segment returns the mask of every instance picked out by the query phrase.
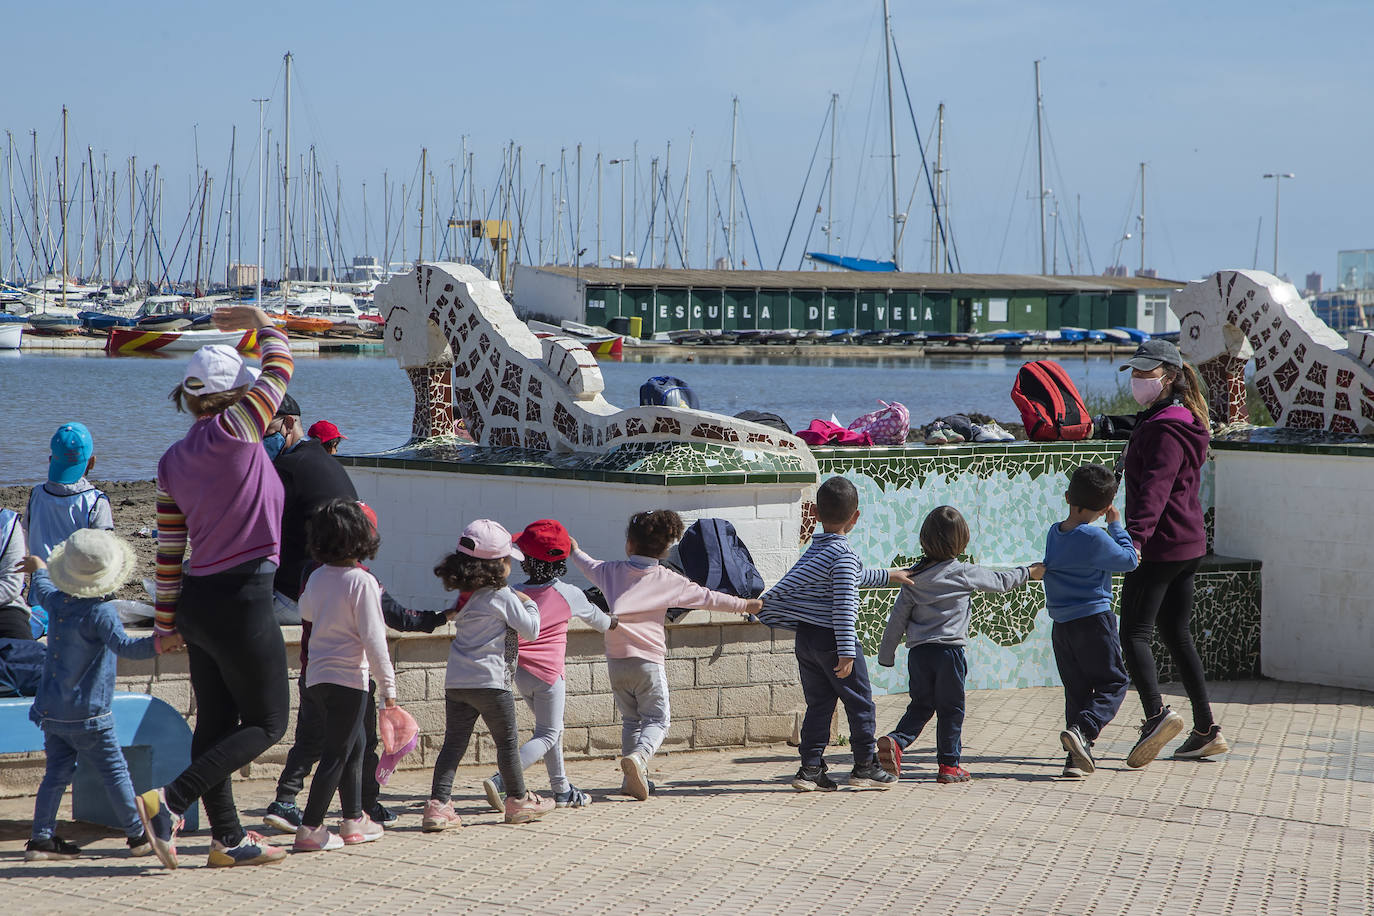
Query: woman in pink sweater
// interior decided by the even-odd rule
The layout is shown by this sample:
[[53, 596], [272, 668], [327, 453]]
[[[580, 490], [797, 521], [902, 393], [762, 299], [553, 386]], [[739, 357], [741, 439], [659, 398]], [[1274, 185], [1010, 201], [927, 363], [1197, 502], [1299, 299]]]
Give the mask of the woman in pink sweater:
[[626, 561], [599, 561], [584, 553], [573, 539], [573, 562], [603, 593], [618, 626], [605, 633], [607, 665], [616, 705], [622, 718], [622, 792], [642, 802], [649, 795], [648, 764], [666, 736], [671, 719], [665, 665], [666, 648], [665, 615], [670, 607], [697, 608], [746, 614], [757, 613], [763, 605], [758, 599], [744, 599], [705, 589], [659, 563], [686, 530], [679, 514], [670, 510], [650, 510], [631, 516], [626, 533]]

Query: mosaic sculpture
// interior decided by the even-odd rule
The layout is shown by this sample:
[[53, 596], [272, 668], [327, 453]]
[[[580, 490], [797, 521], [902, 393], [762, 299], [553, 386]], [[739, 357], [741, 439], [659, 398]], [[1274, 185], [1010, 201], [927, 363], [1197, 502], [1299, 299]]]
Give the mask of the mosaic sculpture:
[[1365, 435], [1374, 434], [1374, 343], [1367, 332], [1353, 331], [1346, 340], [1317, 317], [1291, 284], [1263, 271], [1228, 270], [1191, 283], [1173, 297], [1171, 306], [1181, 321], [1180, 346], [1183, 355], [1197, 366], [1209, 390], [1209, 404], [1214, 422], [1223, 424], [1248, 423], [1244, 373], [1247, 362], [1255, 360], [1255, 385], [1277, 426]]
[[814, 470], [815, 462], [802, 440], [771, 428], [704, 411], [658, 406], [615, 408], [602, 395], [604, 384], [596, 360], [582, 344], [569, 337], [536, 337], [514, 312], [497, 285], [471, 266], [452, 263], [426, 263], [376, 289], [376, 304], [386, 320], [385, 348], [407, 371], [416, 395], [411, 441], [454, 435], [454, 406], [475, 443], [490, 447], [517, 447], [539, 451], [605, 453], [628, 443], [706, 443], [748, 451], [796, 456], [806, 470]]

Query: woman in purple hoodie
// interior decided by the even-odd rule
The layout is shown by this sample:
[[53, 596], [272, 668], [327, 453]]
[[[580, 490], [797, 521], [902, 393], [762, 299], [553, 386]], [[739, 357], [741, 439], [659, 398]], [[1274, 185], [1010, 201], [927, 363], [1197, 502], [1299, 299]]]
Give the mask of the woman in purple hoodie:
[[1122, 460], [1126, 490], [1126, 528], [1141, 560], [1137, 568], [1125, 575], [1121, 597], [1120, 624], [1124, 661], [1146, 713], [1138, 741], [1126, 759], [1129, 767], [1145, 767], [1184, 727], [1183, 718], [1163, 704], [1150, 639], [1156, 627], [1181, 677], [1193, 710], [1194, 730], [1173, 756], [1183, 758], [1201, 758], [1226, 752], [1229, 747], [1211, 713], [1201, 661], [1190, 634], [1195, 574], [1207, 547], [1199, 490], [1201, 468], [1206, 459], [1210, 427], [1208, 410], [1197, 374], [1172, 343], [1157, 339], [1144, 342], [1121, 370], [1132, 369], [1131, 394], [1142, 407]]

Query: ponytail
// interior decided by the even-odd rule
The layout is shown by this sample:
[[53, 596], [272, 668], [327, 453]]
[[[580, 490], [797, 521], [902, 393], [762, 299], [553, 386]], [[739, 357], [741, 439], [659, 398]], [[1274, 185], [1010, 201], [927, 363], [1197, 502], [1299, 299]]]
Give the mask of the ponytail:
[[1211, 426], [1209, 409], [1203, 391], [1203, 387], [1200, 377], [1192, 365], [1186, 362], [1173, 373], [1171, 393], [1188, 408], [1202, 428], [1210, 432]]

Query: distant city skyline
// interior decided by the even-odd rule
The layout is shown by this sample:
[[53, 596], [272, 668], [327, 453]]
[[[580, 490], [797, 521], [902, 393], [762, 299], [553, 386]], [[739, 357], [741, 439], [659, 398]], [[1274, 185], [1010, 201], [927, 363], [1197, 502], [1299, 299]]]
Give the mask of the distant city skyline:
[[[33, 216], [27, 183], [35, 129], [41, 178], [54, 200], [62, 104], [70, 107], [69, 191], [90, 181], [86, 147], [118, 177], [118, 232], [128, 232], [127, 157], [164, 177], [162, 248], [173, 278], [194, 273], [195, 162], [213, 178], [206, 237], [229, 209], [242, 216], [242, 261], [256, 261], [258, 110], [253, 98], [269, 97], [267, 276], [280, 273], [275, 158], [281, 137], [283, 53], [294, 54], [292, 181], [314, 145], [330, 237], [337, 175], [343, 255], [383, 255], [383, 172], [393, 184], [391, 258], [400, 259], [400, 184], [413, 194], [405, 214], [406, 255], [415, 258], [419, 224], [414, 190], [422, 146], [427, 148], [440, 224], [453, 211], [452, 186], [464, 183], [461, 148], [474, 153], [474, 199], [498, 197], [503, 155], [513, 144], [522, 150], [525, 237], [521, 260], [536, 259], [541, 225], [546, 256], [557, 232], [563, 261], [579, 246], [590, 263], [597, 249], [596, 156], [601, 153], [601, 264], [620, 247], [620, 168], [625, 176], [625, 244], [646, 262], [652, 159], [669, 170], [669, 266], [678, 266], [684, 242], [696, 267], [724, 252], [733, 96], [739, 96], [736, 266], [795, 269], [804, 248], [826, 251], [826, 220], [835, 223], [835, 253], [876, 259], [892, 255], [881, 3], [763, 2], [747, 4], [508, 4], [477, 7], [417, 2], [399, 13], [359, 3], [236, 4], [231, 18], [209, 16], [190, 3], [72, 4], [60, 30], [38, 9], [7, 12], [11, 35], [61, 34], [61, 61], [51, 42], [15, 41], [6, 49], [12, 89], [0, 125], [13, 134], [18, 260], [27, 263]], [[1145, 162], [1145, 267], [1183, 281], [1227, 266], [1273, 268], [1275, 183], [1260, 176], [1283, 172], [1277, 267], [1297, 282], [1314, 271], [1336, 286], [1336, 251], [1374, 247], [1367, 221], [1374, 195], [1364, 161], [1374, 128], [1353, 112], [1373, 87], [1363, 42], [1374, 23], [1374, 9], [1355, 2], [1309, 4], [1300, 10], [1273, 2], [1159, 3], [1136, 15], [1077, 1], [1033, 4], [978, 0], [939, 6], [894, 0], [891, 23], [914, 116], [934, 169], [935, 110], [943, 101], [950, 230], [965, 272], [1037, 273], [1040, 269], [1033, 60], [1042, 59], [1047, 213], [1059, 213], [1058, 272], [1099, 273], [1115, 262], [1139, 268], [1139, 164]], [[931, 208], [903, 85], [894, 59], [899, 211], [908, 214], [900, 256], [903, 270], [930, 269]], [[829, 128], [822, 130], [832, 93], [839, 93], [834, 214], [828, 213]], [[222, 204], [232, 127], [236, 127], [236, 198]], [[560, 229], [551, 227], [560, 150], [567, 159]], [[73, 205], [68, 233], [74, 270], [82, 213]], [[664, 251], [662, 201], [655, 208], [654, 264]], [[582, 144], [581, 225], [577, 226], [576, 146]], [[426, 258], [435, 229], [433, 200], [426, 205]], [[362, 182], [368, 187], [367, 253], [363, 251]], [[224, 279], [224, 239], [219, 240], [214, 280]], [[85, 205], [88, 274], [94, 222]], [[8, 210], [0, 273], [9, 271]], [[299, 264], [302, 211], [292, 212]]]

